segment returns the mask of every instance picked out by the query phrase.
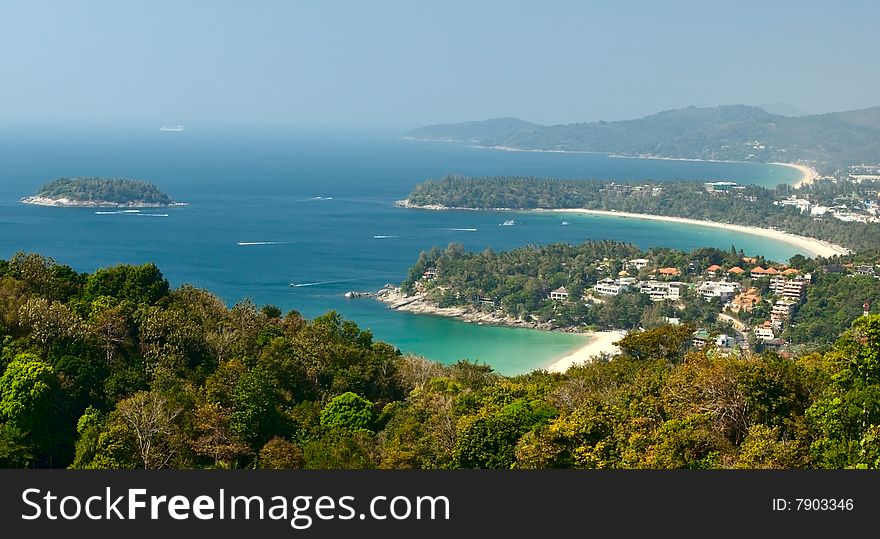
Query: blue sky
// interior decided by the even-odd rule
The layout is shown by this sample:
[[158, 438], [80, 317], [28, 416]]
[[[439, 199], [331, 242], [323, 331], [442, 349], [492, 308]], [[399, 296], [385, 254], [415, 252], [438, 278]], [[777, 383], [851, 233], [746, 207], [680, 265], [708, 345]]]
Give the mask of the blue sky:
[[814, 113], [879, 105], [880, 2], [785, 2], [467, 1], [334, 2], [330, 1], [105, 1], [53, 2], [37, 1], [0, 2], [0, 124], [72, 125], [81, 124], [189, 124], [391, 127], [405, 129], [423, 124], [509, 116], [545, 123], [624, 119], [687, 105], [788, 103]]

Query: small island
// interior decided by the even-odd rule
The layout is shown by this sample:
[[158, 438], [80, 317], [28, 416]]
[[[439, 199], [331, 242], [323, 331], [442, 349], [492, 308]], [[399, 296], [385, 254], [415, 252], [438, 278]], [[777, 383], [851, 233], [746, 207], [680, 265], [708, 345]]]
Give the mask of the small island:
[[186, 204], [174, 201], [155, 185], [147, 181], [119, 178], [77, 177], [63, 177], [46, 184], [34, 195], [20, 199], [22, 203], [47, 206], [78, 207], [121, 207], [130, 208], [178, 206]]

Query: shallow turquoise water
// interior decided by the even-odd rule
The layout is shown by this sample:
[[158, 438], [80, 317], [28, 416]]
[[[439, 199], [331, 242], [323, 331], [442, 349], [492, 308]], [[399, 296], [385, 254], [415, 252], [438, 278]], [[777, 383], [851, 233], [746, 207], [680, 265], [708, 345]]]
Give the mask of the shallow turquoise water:
[[[509, 249], [520, 245], [607, 239], [629, 241], [641, 247], [660, 245], [684, 249], [706, 246], [741, 248], [777, 259], [787, 259], [799, 250], [783, 243], [721, 229], [606, 217], [566, 215], [571, 226], [560, 227], [560, 216], [547, 214], [517, 214], [515, 227], [497, 226], [510, 215], [490, 212], [436, 212], [395, 209], [392, 201], [404, 198], [417, 182], [451, 173], [470, 175], [512, 174], [552, 177], [625, 179], [721, 179], [770, 185], [797, 180], [797, 171], [772, 165], [611, 158], [593, 154], [507, 152], [443, 143], [423, 143], [376, 135], [199, 132], [163, 133], [153, 130], [72, 133], [0, 133], [0, 257], [6, 258], [20, 250], [42, 252], [83, 272], [118, 263], [156, 262], [173, 284], [191, 283], [211, 290], [231, 304], [243, 298], [297, 310], [310, 318], [333, 308], [402, 349], [449, 363], [465, 357], [485, 361], [502, 373], [516, 373], [542, 366], [584, 344], [583, 336], [467, 324], [447, 319], [392, 311], [369, 299], [347, 300], [341, 296], [347, 290], [373, 290], [401, 280], [421, 250], [458, 241], [470, 249]], [[18, 199], [35, 191], [42, 183], [63, 175], [125, 176], [153, 181], [177, 200], [189, 202], [188, 207], [102, 215], [88, 209], [49, 208], [20, 205]]]

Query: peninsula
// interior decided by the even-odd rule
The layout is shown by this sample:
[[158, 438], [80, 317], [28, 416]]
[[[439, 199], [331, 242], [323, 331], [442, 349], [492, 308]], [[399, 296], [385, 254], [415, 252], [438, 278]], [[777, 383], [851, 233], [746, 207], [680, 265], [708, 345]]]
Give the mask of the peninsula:
[[587, 179], [583, 180], [519, 177], [492, 177], [472, 178], [448, 176], [436, 181], [428, 180], [416, 186], [407, 199], [396, 202], [399, 207], [438, 210], [568, 211], [633, 218], [675, 221], [685, 224], [730, 228], [787, 242], [803, 249], [807, 254], [827, 257], [846, 254], [852, 249], [880, 249], [880, 221], [873, 210], [872, 193], [875, 198], [879, 182], [868, 181], [859, 183], [817, 179], [798, 188], [786, 185], [771, 189], [753, 185], [738, 185], [733, 182], [661, 181], [621, 182]]
[[132, 208], [177, 206], [186, 204], [175, 202], [155, 185], [146, 181], [118, 178], [80, 177], [62, 177], [42, 186], [36, 194], [21, 199], [21, 203], [46, 206], [75, 207], [119, 207]]

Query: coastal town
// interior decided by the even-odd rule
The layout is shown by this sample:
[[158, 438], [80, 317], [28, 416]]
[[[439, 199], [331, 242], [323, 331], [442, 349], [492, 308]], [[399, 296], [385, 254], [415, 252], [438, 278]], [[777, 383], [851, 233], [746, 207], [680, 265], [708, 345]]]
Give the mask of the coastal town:
[[[538, 300], [538, 306], [520, 317], [511, 312], [509, 297], [482, 291], [476, 293], [451, 285], [456, 279], [444, 279], [443, 265], [424, 267], [408, 291], [389, 285], [377, 293], [376, 298], [397, 310], [453, 317], [469, 322], [587, 333], [596, 338], [565, 364], [588, 361], [593, 357], [615, 352], [614, 342], [630, 330], [641, 330], [663, 324], [679, 325], [687, 324], [693, 327], [692, 347], [713, 349], [718, 353], [733, 354], [773, 350], [785, 355], [802, 344], [792, 340], [791, 332], [798, 310], [805, 302], [814, 283], [831, 275], [838, 278], [866, 277], [880, 283], [880, 266], [872, 263], [818, 264], [802, 257], [793, 259], [796, 265], [768, 261], [761, 257], [727, 253], [722, 258], [716, 253], [700, 257], [679, 257], [677, 265], [664, 265], [670, 258], [667, 252], [654, 257], [598, 258], [574, 268], [567, 262], [559, 263], [568, 275], [593, 276], [590, 280], [577, 279], [546, 290]], [[634, 317], [598, 318], [592, 315], [605, 307], [623, 311], [633, 305], [639, 310]], [[870, 312], [870, 303], [866, 298], [863, 305], [864, 316]], [[707, 264], [706, 260], [723, 258], [724, 263]]]

